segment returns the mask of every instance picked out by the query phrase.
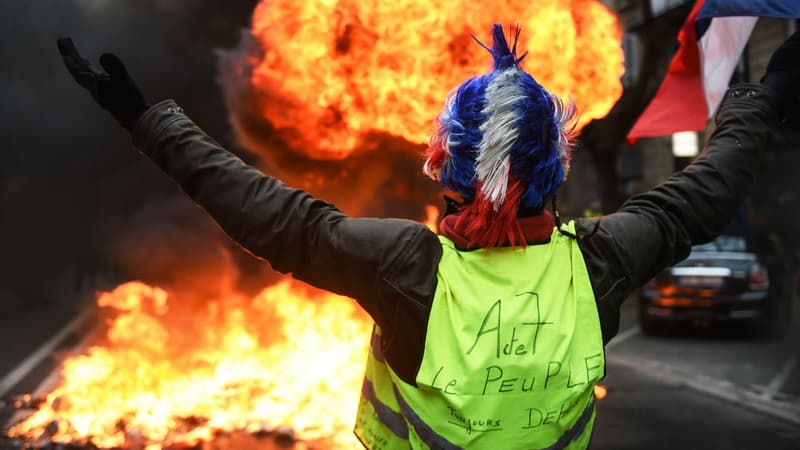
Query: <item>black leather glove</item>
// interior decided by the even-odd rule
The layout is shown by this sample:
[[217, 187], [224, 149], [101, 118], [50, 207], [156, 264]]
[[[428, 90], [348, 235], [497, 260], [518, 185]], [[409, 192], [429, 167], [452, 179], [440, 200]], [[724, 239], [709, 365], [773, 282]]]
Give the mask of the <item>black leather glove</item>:
[[773, 54], [769, 62], [764, 76], [761, 81], [764, 86], [768, 86], [778, 94], [779, 107], [784, 114], [789, 113], [800, 105], [797, 100], [800, 93], [800, 31], [792, 34]]
[[99, 105], [110, 112], [113, 117], [127, 130], [131, 131], [138, 118], [147, 110], [148, 106], [141, 92], [127, 71], [123, 63], [116, 55], [109, 53], [102, 54], [99, 60], [100, 64], [105, 71], [100, 70], [92, 65], [79, 54], [70, 38], [59, 38], [57, 44], [65, 65], [72, 76], [81, 86], [88, 90]]

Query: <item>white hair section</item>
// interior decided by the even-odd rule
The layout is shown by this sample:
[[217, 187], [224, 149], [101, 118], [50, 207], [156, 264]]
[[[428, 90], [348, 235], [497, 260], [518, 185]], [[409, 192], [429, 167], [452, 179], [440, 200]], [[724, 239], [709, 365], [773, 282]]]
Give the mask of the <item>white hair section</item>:
[[554, 118], [558, 129], [557, 156], [562, 166], [564, 174], [563, 180], [565, 181], [568, 177], [570, 166], [571, 154], [574, 141], [576, 135], [575, 131], [579, 118], [578, 109], [575, 100], [570, 97], [565, 101], [559, 97], [551, 94], [551, 98], [554, 104]]
[[493, 203], [496, 212], [504, 201], [507, 191], [510, 166], [510, 152], [519, 135], [519, 130], [517, 125], [518, 117], [514, 107], [515, 103], [525, 98], [526, 93], [517, 81], [521, 73], [520, 69], [512, 67], [496, 75], [488, 85], [485, 92], [486, 106], [482, 112], [488, 116], [486, 121], [480, 126], [483, 136], [476, 161], [475, 173], [478, 180], [482, 182], [482, 194]]
[[431, 169], [430, 164], [430, 159], [426, 159], [426, 160], [423, 165], [423, 174], [435, 181], [441, 181], [441, 177], [439, 171], [435, 171]]

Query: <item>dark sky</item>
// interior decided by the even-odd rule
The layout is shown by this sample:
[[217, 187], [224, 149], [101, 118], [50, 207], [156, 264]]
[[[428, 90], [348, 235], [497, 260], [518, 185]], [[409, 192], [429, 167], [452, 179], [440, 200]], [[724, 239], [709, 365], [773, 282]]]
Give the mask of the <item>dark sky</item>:
[[[217, 49], [235, 48], [257, 0], [0, 0], [0, 62], [0, 141], [0, 313], [22, 306], [67, 299], [80, 274], [113, 270], [114, 253], [127, 246], [134, 247], [143, 234], [150, 241], [183, 239], [171, 254], [158, 256], [174, 264], [186, 258], [188, 251], [214, 254], [216, 243], [195, 236], [217, 235], [214, 225], [149, 162], [132, 149], [129, 136], [67, 75], [54, 43], [59, 36], [71, 36], [83, 55], [94, 62], [106, 50], [120, 55], [150, 103], [174, 97], [207, 132], [235, 151], [221, 91], [217, 83]], [[153, 256], [144, 251], [136, 263], [145, 264]], [[200, 233], [178, 233], [179, 228], [196, 230]]]

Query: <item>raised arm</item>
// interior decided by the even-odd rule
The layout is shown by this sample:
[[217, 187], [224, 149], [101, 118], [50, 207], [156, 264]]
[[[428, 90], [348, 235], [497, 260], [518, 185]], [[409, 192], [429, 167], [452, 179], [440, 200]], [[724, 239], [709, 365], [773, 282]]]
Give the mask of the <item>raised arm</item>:
[[[651, 190], [630, 199], [616, 213], [601, 217], [596, 235], [580, 241], [597, 299], [605, 341], [609, 340], [617, 332], [620, 303], [636, 288], [640, 287], [661, 270], [687, 257], [693, 245], [710, 241], [717, 236], [732, 219], [739, 204], [750, 189], [762, 163], [763, 154], [783, 114], [796, 102], [800, 87], [800, 35], [794, 34], [772, 57], [763, 84], [740, 84], [729, 89], [716, 116], [716, 127], [703, 152], [686, 168]], [[579, 230], [585, 233], [593, 228], [595, 219], [580, 219]]]
[[[602, 217], [596, 234], [580, 241], [600, 309], [605, 301], [618, 309], [619, 305], [632, 290], [642, 285], [664, 268], [678, 262], [688, 256], [692, 245], [710, 241], [731, 221], [740, 202], [750, 188], [760, 167], [764, 149], [776, 127], [778, 115], [774, 107], [774, 97], [759, 85], [738, 85], [728, 92], [717, 116], [717, 127], [701, 155], [690, 165], [653, 189], [630, 199], [615, 213]], [[583, 230], [591, 229], [595, 219], [580, 219], [579, 224]]]
[[421, 259], [439, 261], [426, 249], [438, 247], [437, 238], [422, 225], [411, 221], [395, 219], [352, 219], [326, 202], [314, 198], [304, 191], [287, 187], [279, 180], [265, 175], [224, 149], [193, 123], [173, 101], [166, 100], [148, 109], [137, 122], [133, 130], [134, 144], [148, 156], [166, 173], [199, 205], [209, 213], [230, 237], [251, 253], [268, 261], [278, 271], [289, 274], [319, 287], [361, 299], [373, 297], [377, 281], [410, 254], [422, 252]]
[[103, 55], [100, 60], [105, 72], [93, 67], [79, 55], [70, 41], [60, 40], [59, 46], [66, 65], [77, 81], [132, 134], [134, 144], [168, 175], [199, 205], [204, 208], [230, 237], [255, 256], [265, 259], [276, 269], [321, 288], [356, 298], [380, 325], [393, 313], [391, 304], [380, 300], [398, 295], [413, 298], [414, 292], [389, 293], [397, 284], [399, 273], [411, 266], [430, 265], [428, 269], [409, 271], [407, 276], [417, 276], [422, 278], [403, 285], [429, 286], [435, 282], [435, 269], [441, 250], [435, 235], [417, 222], [394, 219], [351, 219], [333, 206], [312, 197], [304, 191], [290, 188], [245, 163], [223, 148], [193, 123], [176, 103], [168, 99], [149, 108], [119, 59], [112, 55]]

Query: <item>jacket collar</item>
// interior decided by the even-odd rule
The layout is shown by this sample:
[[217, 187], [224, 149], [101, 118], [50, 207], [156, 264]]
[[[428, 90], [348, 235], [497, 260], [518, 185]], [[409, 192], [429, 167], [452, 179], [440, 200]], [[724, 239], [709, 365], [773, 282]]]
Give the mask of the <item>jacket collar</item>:
[[[552, 234], [555, 223], [553, 216], [549, 211], [545, 210], [540, 215], [518, 218], [526, 243], [531, 244], [539, 244], [549, 241]], [[467, 245], [469, 241], [465, 233], [466, 225], [456, 226], [458, 214], [448, 214], [441, 221], [439, 227], [439, 233], [452, 241], [459, 250], [473, 250], [479, 247], [474, 246], [470, 247]], [[507, 242], [503, 246], [509, 246]]]

